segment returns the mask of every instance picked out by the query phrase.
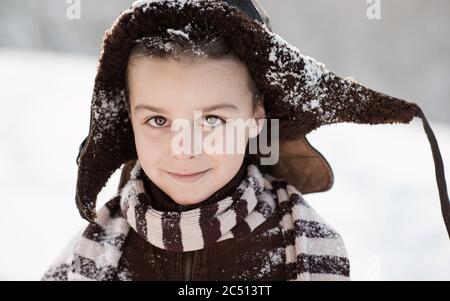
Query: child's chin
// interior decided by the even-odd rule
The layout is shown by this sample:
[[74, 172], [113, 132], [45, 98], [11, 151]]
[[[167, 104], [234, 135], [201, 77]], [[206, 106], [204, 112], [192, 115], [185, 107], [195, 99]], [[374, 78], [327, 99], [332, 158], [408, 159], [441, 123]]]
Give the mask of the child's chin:
[[[186, 190], [182, 190], [176, 191], [173, 195], [172, 199], [178, 204], [183, 206], [188, 205], [193, 205], [199, 203], [204, 200], [208, 197], [208, 194], [205, 194], [205, 191], [198, 191], [191, 189], [187, 193]], [[204, 185], [203, 187], [198, 187], [205, 189]], [[185, 195], [188, 193], [190, 195]]]
[[177, 200], [175, 198], [175, 200], [178, 205], [185, 206], [190, 205], [194, 205], [201, 202], [201, 197], [198, 197], [200, 198], [185, 200], [187, 199]]

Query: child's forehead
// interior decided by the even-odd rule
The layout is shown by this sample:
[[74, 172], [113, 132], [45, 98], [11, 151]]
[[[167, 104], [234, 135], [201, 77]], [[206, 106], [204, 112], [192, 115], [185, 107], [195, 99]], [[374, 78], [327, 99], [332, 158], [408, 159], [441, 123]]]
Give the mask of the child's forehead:
[[235, 93], [226, 95], [216, 94], [206, 92], [190, 93], [179, 90], [174, 93], [173, 91], [158, 94], [150, 92], [147, 94], [137, 95], [133, 98], [132, 102], [135, 108], [140, 108], [165, 113], [188, 110], [192, 111], [199, 110], [204, 112], [208, 111], [219, 110], [230, 112], [236, 112], [251, 102], [251, 97], [248, 95]]
[[129, 86], [131, 94], [145, 94], [159, 102], [167, 101], [167, 99], [173, 99], [172, 103], [179, 103], [184, 99], [191, 98], [194, 103], [198, 102], [211, 105], [222, 102], [242, 97], [250, 93], [248, 82], [249, 82], [249, 76], [248, 71], [238, 65], [231, 62], [224, 62], [216, 60], [206, 60], [189, 64], [185, 62], [179, 63], [178, 61], [171, 59], [166, 60], [162, 59], [143, 59], [132, 68], [129, 73]]

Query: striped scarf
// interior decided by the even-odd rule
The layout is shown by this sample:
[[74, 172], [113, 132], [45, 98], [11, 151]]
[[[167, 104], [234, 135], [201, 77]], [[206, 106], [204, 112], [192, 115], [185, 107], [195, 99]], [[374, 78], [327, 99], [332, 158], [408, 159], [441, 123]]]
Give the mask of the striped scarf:
[[121, 272], [118, 267], [125, 240], [131, 228], [153, 245], [166, 250], [181, 252], [199, 250], [207, 247], [217, 242], [247, 235], [260, 225], [277, 211], [281, 209], [281, 218], [279, 225], [282, 231], [288, 280], [349, 280], [349, 263], [342, 239], [338, 233], [324, 222], [313, 209], [304, 200], [301, 194], [295, 187], [280, 179], [275, 178], [268, 174], [262, 174], [255, 164], [248, 165], [246, 176], [233, 193], [220, 201], [184, 212], [165, 212], [157, 211], [149, 205], [149, 196], [144, 189], [143, 179], [145, 173], [137, 160], [129, 180], [117, 195], [100, 209], [95, 223], [90, 224], [66, 252], [44, 275], [43, 280], [112, 280], [116, 274]]

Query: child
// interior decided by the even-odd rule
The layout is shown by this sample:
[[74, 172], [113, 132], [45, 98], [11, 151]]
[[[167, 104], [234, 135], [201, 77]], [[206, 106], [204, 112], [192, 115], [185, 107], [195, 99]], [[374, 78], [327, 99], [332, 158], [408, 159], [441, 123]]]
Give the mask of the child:
[[[305, 135], [321, 125], [342, 122], [377, 123], [408, 122], [415, 116], [422, 118], [434, 153], [444, 219], [448, 227], [449, 211], [442, 162], [434, 137], [419, 106], [371, 90], [350, 79], [342, 79], [311, 58], [305, 56], [271, 31], [267, 15], [256, 1], [183, 0], [179, 1], [138, 1], [120, 16], [105, 37], [92, 103], [90, 133], [80, 147], [76, 202], [80, 215], [91, 223], [72, 242], [44, 275], [43, 280], [350, 280], [350, 266], [342, 237], [318, 215], [303, 198], [303, 194], [328, 190], [332, 187], [333, 175], [326, 159], [307, 142]], [[264, 154], [250, 152], [250, 140], [265, 134], [261, 123], [263, 119], [279, 120], [279, 125], [270, 123], [271, 148], [276, 154], [279, 138], [279, 156], [273, 165], [262, 164]], [[96, 213], [96, 196], [113, 172], [123, 165], [122, 175], [117, 194]], [[204, 152], [209, 135], [227, 145], [236, 143], [244, 147], [233, 153]], [[183, 126], [194, 124], [193, 139], [181, 139], [185, 152], [177, 152], [176, 124]], [[239, 127], [238, 120], [253, 120], [245, 136], [228, 136], [227, 126]]]

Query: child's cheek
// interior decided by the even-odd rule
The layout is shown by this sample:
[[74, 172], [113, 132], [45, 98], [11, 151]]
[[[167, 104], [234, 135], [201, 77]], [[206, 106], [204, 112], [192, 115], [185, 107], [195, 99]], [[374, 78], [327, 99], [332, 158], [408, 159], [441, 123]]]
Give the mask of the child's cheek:
[[168, 134], [166, 129], [141, 128], [136, 130], [134, 135], [135, 137], [136, 146], [142, 150], [142, 151], [156, 153], [160, 151], [167, 151], [165, 146], [169, 145], [170, 148], [170, 141], [171, 135]]
[[136, 142], [139, 142], [139, 144], [149, 146], [155, 145], [155, 143], [159, 143], [162, 138], [162, 134], [160, 131], [142, 126], [134, 130], [134, 134]]

